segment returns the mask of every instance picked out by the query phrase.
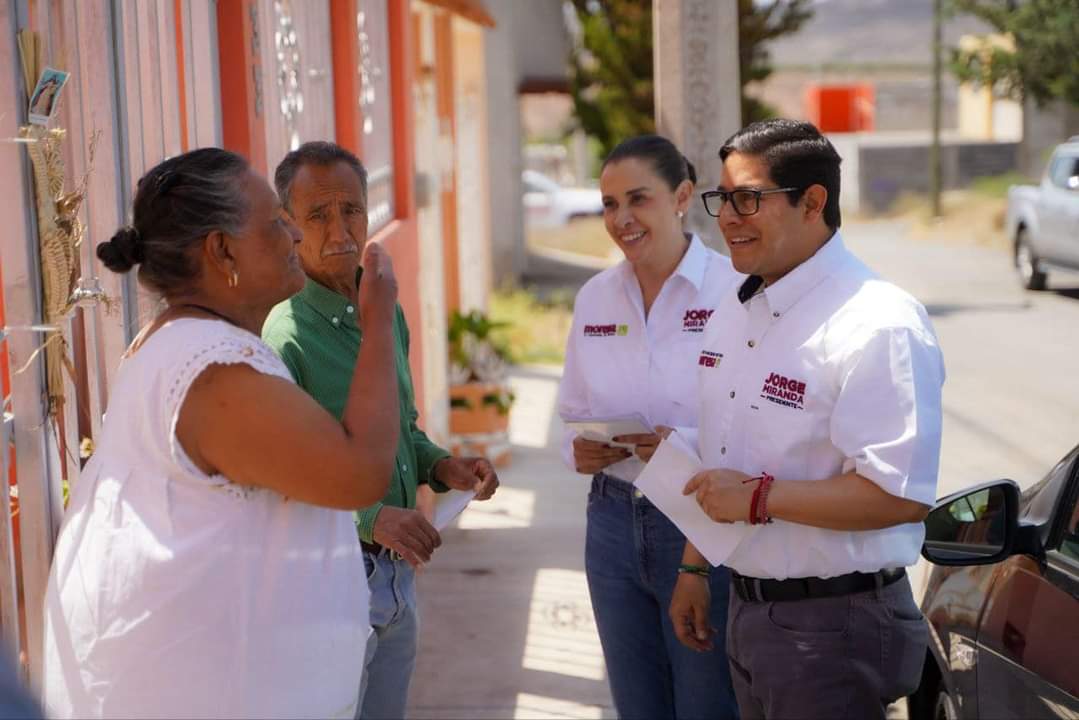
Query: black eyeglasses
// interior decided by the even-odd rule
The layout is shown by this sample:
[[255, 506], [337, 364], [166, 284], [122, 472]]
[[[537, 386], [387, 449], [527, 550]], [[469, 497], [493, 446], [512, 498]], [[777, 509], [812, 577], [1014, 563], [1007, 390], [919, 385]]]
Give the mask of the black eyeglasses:
[[801, 190], [801, 188], [791, 187], [761, 190], [751, 189], [740, 189], [729, 191], [722, 190], [708, 191], [701, 194], [707, 213], [714, 217], [719, 217], [723, 207], [728, 201], [732, 202], [735, 211], [738, 215], [745, 216], [756, 214], [759, 210], [761, 197], [765, 195], [792, 192]]

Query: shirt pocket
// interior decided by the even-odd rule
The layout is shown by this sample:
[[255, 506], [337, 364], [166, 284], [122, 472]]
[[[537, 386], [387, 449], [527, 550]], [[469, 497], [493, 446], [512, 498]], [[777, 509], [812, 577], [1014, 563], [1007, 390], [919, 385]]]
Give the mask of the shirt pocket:
[[814, 443], [814, 432], [818, 430], [809, 412], [795, 401], [779, 398], [771, 399], [763, 395], [750, 401], [747, 426], [747, 472], [754, 475], [765, 472], [781, 480], [807, 480], [810, 453]]
[[670, 350], [662, 355], [660, 373], [662, 380], [663, 411], [661, 424], [691, 427], [697, 427], [701, 403], [698, 362], [701, 346], [700, 336], [674, 341]]

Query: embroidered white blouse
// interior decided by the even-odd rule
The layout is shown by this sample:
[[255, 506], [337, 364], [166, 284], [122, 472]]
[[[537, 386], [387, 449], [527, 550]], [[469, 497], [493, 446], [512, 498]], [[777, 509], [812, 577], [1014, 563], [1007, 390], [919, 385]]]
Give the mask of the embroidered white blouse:
[[98, 447], [75, 486], [58, 540], [46, 596], [44, 696], [49, 717], [354, 717], [368, 632], [368, 586], [351, 513], [307, 505], [269, 490], [235, 485], [222, 475], [207, 476], [190, 461], [174, 434], [178, 414], [191, 383], [210, 364], [246, 363], [258, 371], [292, 381], [286, 367], [258, 337], [222, 321], [187, 318], [165, 324], [118, 369]]

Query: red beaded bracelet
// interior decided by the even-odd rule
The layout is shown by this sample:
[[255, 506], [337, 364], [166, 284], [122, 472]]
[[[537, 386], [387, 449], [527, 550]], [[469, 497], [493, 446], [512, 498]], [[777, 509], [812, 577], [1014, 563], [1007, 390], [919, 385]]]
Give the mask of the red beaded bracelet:
[[758, 486], [760, 497], [757, 509], [756, 524], [768, 524], [773, 521], [767, 511], [767, 500], [774, 478], [768, 474], [764, 474]]
[[748, 521], [751, 525], [771, 523], [772, 519], [768, 516], [766, 508], [767, 498], [771, 485], [774, 481], [774, 477], [766, 473], [762, 473], [762, 475], [742, 482], [744, 484], [755, 480], [759, 482], [752, 495]]

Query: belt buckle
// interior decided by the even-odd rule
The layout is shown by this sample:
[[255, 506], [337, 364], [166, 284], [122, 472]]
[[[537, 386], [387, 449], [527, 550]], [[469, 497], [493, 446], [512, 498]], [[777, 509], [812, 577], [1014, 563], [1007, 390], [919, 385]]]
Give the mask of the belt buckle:
[[874, 574], [875, 585], [878, 592], [884, 588], [900, 580], [904, 576], [906, 571], [902, 566], [898, 568], [885, 568]]
[[736, 585], [736, 591], [744, 600], [754, 602], [761, 600], [753, 585], [746, 576], [736, 575], [731, 576]]
[[404, 560], [403, 556], [397, 551], [377, 543], [370, 543], [362, 542], [361, 545], [364, 552], [370, 555], [377, 560], [384, 552], [391, 561], [400, 561]]

